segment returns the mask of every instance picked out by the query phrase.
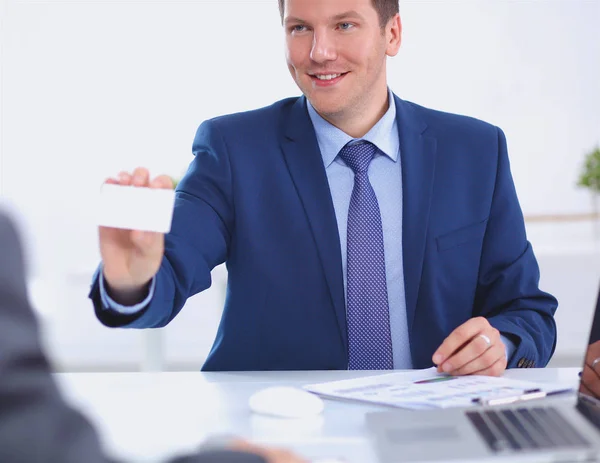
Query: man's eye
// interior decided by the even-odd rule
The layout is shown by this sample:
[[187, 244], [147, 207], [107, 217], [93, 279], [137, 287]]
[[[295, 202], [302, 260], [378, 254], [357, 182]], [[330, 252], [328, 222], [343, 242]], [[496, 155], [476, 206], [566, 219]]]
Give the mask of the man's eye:
[[291, 30], [294, 32], [304, 32], [302, 31], [306, 30], [306, 26], [302, 25], [294, 25], [296, 26], [292, 26]]
[[340, 29], [344, 30], [348, 30], [352, 28], [353, 26], [353, 24], [349, 23], [345, 22], [347, 23], [342, 23], [339, 25]]

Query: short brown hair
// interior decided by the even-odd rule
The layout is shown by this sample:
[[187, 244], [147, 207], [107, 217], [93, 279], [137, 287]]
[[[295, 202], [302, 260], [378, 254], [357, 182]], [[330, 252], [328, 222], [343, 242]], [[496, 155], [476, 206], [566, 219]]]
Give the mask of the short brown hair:
[[[376, 11], [377, 11], [381, 28], [385, 27], [388, 21], [399, 12], [399, 0], [371, 0], [371, 2]], [[284, 4], [285, 0], [278, 0], [281, 19], [283, 22], [284, 14]]]

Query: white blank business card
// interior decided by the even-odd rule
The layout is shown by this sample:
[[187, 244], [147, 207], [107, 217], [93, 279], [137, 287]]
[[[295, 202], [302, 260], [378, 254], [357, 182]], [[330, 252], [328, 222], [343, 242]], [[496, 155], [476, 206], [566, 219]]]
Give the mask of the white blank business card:
[[117, 228], [168, 233], [171, 227], [175, 196], [175, 191], [171, 189], [158, 189], [110, 184], [103, 184], [100, 192], [98, 211], [98, 225]]

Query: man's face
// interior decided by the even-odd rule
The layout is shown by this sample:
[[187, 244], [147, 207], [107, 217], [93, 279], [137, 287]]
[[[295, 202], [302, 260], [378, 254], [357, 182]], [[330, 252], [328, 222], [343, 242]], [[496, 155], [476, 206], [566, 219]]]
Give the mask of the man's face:
[[372, 95], [382, 95], [386, 88], [386, 55], [395, 55], [399, 48], [399, 20], [397, 16], [390, 24], [397, 24], [396, 32], [398, 37], [395, 41], [390, 25], [382, 31], [377, 13], [370, 0], [285, 0], [284, 26], [286, 39], [286, 55], [288, 67], [296, 83], [315, 108], [323, 115], [337, 117], [359, 111], [373, 103]]

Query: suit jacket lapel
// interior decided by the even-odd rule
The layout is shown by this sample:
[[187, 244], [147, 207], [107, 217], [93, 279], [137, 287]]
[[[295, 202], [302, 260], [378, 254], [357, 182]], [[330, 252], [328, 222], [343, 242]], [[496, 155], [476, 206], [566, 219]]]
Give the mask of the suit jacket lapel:
[[403, 259], [405, 286], [406, 305], [409, 333], [411, 332], [414, 320], [422, 272], [429, 218], [430, 204], [432, 196], [437, 143], [435, 138], [424, 133], [428, 125], [419, 116], [414, 106], [395, 97], [397, 112], [397, 122], [399, 134], [402, 170], [403, 194]]
[[325, 169], [313, 126], [308, 115], [305, 98], [301, 96], [290, 110], [289, 118], [284, 124], [284, 137], [282, 141], [282, 147], [289, 170], [308, 219], [320, 258], [329, 289], [338, 324], [341, 340], [347, 347], [346, 317], [340, 243], [335, 213]]

